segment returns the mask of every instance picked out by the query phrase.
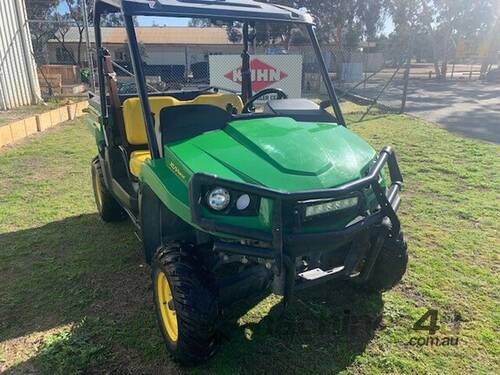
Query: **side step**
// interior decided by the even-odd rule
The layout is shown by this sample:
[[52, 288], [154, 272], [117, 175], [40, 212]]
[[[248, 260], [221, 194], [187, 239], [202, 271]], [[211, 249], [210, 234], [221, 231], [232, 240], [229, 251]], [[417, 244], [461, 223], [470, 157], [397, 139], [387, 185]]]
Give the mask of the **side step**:
[[312, 281], [320, 279], [324, 277], [332, 276], [341, 272], [344, 271], [345, 267], [344, 266], [340, 266], [329, 270], [325, 271], [319, 268], [317, 268], [304, 272], [298, 274], [298, 276], [302, 279], [306, 281]]
[[306, 288], [313, 285], [320, 284], [333, 279], [342, 279], [346, 278], [346, 271], [345, 266], [340, 266], [329, 270], [324, 270], [317, 268], [307, 271], [298, 274], [293, 288], [298, 290]]

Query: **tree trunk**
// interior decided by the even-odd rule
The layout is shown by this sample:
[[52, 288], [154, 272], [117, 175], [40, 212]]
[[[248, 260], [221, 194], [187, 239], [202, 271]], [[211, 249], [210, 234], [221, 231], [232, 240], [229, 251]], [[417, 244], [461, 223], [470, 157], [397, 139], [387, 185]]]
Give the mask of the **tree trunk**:
[[441, 71], [439, 66], [438, 49], [438, 41], [435, 39], [437, 38], [435, 33], [430, 25], [428, 27], [432, 42], [432, 59], [436, 78], [440, 78], [441, 76]]
[[481, 67], [481, 77], [484, 77], [488, 71], [489, 66], [493, 63], [495, 57], [496, 51], [500, 48], [500, 44], [497, 38], [495, 38], [500, 32], [500, 25], [499, 18], [495, 22], [488, 36], [488, 48], [486, 53], [483, 59]]
[[79, 38], [78, 45], [77, 58], [78, 66], [81, 67], [82, 67], [81, 54], [81, 50], [83, 42], [83, 33], [84, 29], [83, 28], [79, 28]]
[[[432, 44], [432, 60], [436, 77], [436, 78], [440, 78], [441, 77], [441, 73], [439, 65], [438, 52], [438, 43], [436, 33], [435, 33], [431, 23], [427, 22], [425, 26], [426, 26], [428, 32], [431, 38]], [[429, 10], [428, 4], [424, 1], [422, 1], [422, 5], [425, 13], [428, 14], [432, 11]]]
[[441, 78], [444, 80], [448, 79], [447, 78], [447, 71], [449, 55], [449, 50], [450, 42], [452, 35], [453, 31], [453, 27], [451, 23], [448, 25], [448, 29], [445, 35], [445, 37], [443, 43], [443, 54], [444, 52], [443, 59], [441, 73]]
[[345, 60], [343, 48], [342, 31], [342, 27], [343, 26], [339, 25], [336, 28], [336, 35], [335, 37], [337, 41], [337, 51], [335, 52], [336, 68], [336, 72], [337, 80], [338, 82], [342, 82], [342, 76], [343, 64]]
[[441, 76], [441, 71], [439, 66], [439, 62], [437, 56], [437, 49], [434, 42], [433, 43], [433, 62], [436, 78], [440, 78]]
[[441, 67], [441, 79], [446, 80], [447, 78], [447, 68], [448, 66], [447, 57], [445, 57]]

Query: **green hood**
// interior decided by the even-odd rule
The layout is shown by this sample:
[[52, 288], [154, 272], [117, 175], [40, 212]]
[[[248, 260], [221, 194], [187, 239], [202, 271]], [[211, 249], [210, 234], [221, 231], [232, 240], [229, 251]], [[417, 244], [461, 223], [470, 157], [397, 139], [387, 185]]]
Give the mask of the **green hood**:
[[247, 182], [283, 191], [295, 191], [335, 187], [362, 177], [362, 172], [375, 155], [375, 151], [366, 142], [344, 127], [330, 124], [298, 122], [290, 118], [278, 117], [233, 121], [225, 129], [207, 133], [171, 146], [171, 150], [177, 155], [182, 162], [194, 172], [202, 172], [233, 180]]

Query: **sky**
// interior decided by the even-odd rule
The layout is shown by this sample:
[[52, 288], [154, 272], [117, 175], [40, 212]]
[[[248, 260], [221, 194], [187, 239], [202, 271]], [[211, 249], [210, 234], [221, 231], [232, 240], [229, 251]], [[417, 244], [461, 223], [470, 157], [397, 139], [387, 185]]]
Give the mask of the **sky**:
[[[164, 17], [138, 17], [139, 25], [144, 26], [150, 26], [154, 24], [157, 24], [161, 26], [165, 25], [168, 26], [187, 26], [189, 19], [176, 18]], [[68, 12], [68, 8], [65, 2], [61, 2], [57, 9], [59, 13], [63, 14]]]
[[[140, 26], [151, 26], [154, 24], [161, 26], [187, 26], [190, 19], [182, 18], [158, 17], [144, 17], [142, 16], [137, 18]], [[394, 25], [390, 17], [387, 16], [381, 31], [382, 33], [387, 35], [394, 30]], [[64, 2], [58, 6], [58, 11], [61, 13], [68, 13], [68, 8]]]

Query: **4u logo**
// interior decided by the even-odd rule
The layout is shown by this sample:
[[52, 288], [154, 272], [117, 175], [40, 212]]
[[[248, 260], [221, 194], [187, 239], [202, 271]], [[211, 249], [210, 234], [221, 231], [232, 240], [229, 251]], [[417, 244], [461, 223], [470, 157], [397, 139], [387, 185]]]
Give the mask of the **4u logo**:
[[434, 309], [429, 309], [413, 324], [413, 330], [418, 331], [424, 331], [428, 332], [428, 336], [411, 337], [408, 343], [411, 346], [457, 346], [459, 343], [459, 337], [445, 336], [439, 337], [434, 335], [439, 331], [440, 327], [438, 324], [438, 310]]
[[[413, 326], [413, 329], [417, 331], [428, 331], [429, 335], [433, 335], [439, 330], [440, 326], [437, 325], [438, 317], [438, 311], [434, 309], [429, 309], [422, 317], [417, 320]], [[426, 321], [430, 321], [428, 325], [425, 325]]]

